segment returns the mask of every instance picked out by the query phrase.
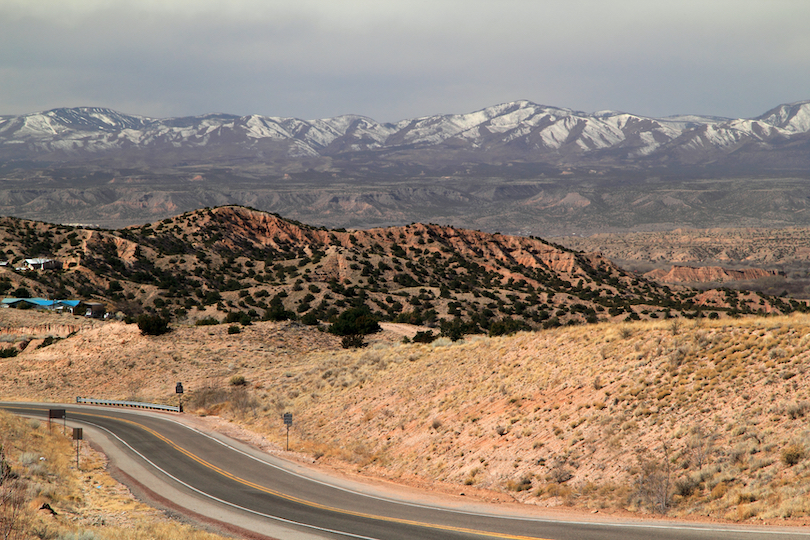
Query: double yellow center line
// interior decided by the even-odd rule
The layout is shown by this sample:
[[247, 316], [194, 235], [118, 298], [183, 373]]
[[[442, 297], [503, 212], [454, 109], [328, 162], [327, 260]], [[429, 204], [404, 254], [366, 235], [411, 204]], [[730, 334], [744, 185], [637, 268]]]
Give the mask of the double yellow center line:
[[392, 517], [371, 514], [337, 508], [306, 500], [274, 490], [235, 475], [203, 459], [152, 429], [135, 421], [109, 416], [86, 413], [76, 413], [85, 416], [103, 418], [127, 423], [143, 430], [165, 443], [190, 459], [211, 470], [229, 479], [258, 491], [312, 508], [349, 516], [398, 524], [473, 535], [484, 537], [512, 540], [550, 540], [543, 538], [504, 534], [452, 526], [428, 523]]

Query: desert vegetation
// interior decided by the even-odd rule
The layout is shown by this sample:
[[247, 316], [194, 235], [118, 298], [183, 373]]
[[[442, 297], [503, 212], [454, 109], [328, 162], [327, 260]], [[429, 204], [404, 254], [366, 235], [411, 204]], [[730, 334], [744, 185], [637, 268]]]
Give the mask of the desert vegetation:
[[[54, 225], [0, 217], [0, 236], [9, 265], [0, 270], [0, 285], [6, 295], [93, 300], [102, 302], [119, 318], [138, 322], [147, 333], [168, 331], [169, 322], [217, 322], [246, 324], [261, 320], [298, 320], [307, 325], [335, 324], [344, 313], [363, 308], [377, 321], [425, 325], [454, 340], [468, 334], [503, 335], [519, 331], [610, 321], [739, 316], [753, 314], [782, 314], [808, 311], [806, 301], [723, 288], [700, 291], [684, 287], [668, 287], [626, 271], [596, 253], [575, 252], [543, 240], [421, 224], [357, 231], [317, 228], [245, 207], [223, 207], [193, 211], [152, 224], [112, 231]], [[25, 257], [49, 256], [62, 262], [62, 270], [13, 271]]]
[[168, 519], [161, 513], [135, 500], [128, 491], [105, 472], [106, 458], [83, 444], [80, 454], [80, 470], [76, 470], [75, 451], [69, 433], [63, 433], [61, 425], [21, 418], [0, 410], [0, 537], [11, 540], [48, 539], [57, 540], [143, 540], [157, 538], [173, 539], [218, 540], [222, 537]]
[[292, 411], [297, 419], [290, 436], [298, 454], [352, 472], [536, 504], [742, 520], [803, 519], [809, 516], [810, 434], [803, 422], [810, 413], [810, 383], [808, 375], [810, 320], [806, 301], [730, 288], [697, 289], [661, 285], [620, 268], [598, 254], [572, 251], [547, 241], [421, 224], [357, 231], [320, 229], [247, 208], [223, 207], [192, 212], [156, 223], [111, 232], [1, 218], [0, 236], [13, 267], [25, 254], [50, 255], [66, 263], [57, 271], [0, 270], [0, 289], [18, 296], [82, 297], [103, 301], [118, 317], [106, 322], [30, 310], [0, 309], [0, 392], [11, 398], [74, 401], [76, 396], [175, 403], [175, 382], [184, 382], [187, 412], [235, 423], [264, 437], [270, 449], [284, 438], [280, 415]]
[[[702, 289], [725, 287], [741, 290], [755, 290], [770, 295], [783, 295], [799, 298], [810, 298], [810, 277], [807, 271], [808, 256], [807, 247], [810, 229], [799, 227], [771, 228], [680, 229], [672, 231], [601, 234], [585, 237], [567, 237], [554, 240], [572, 249], [588, 251], [598, 250], [606, 257], [626, 268], [653, 276], [659, 271], [659, 276], [668, 279], [676, 276], [662, 274], [677, 274], [682, 267], [694, 267], [714, 270], [681, 277], [681, 281]], [[738, 273], [735, 280], [727, 274]], [[733, 270], [717, 272], [724, 268]]]
[[328, 466], [416, 485], [515, 499], [530, 504], [721, 518], [735, 521], [801, 519], [810, 515], [807, 492], [810, 487], [810, 433], [804, 425], [810, 412], [810, 381], [808, 375], [810, 317], [793, 316], [647, 321], [560, 327], [505, 336], [468, 335], [457, 341], [444, 337], [419, 343], [411, 339], [424, 329], [382, 323], [382, 332], [368, 335], [369, 344], [363, 349], [342, 349], [340, 337], [294, 321], [254, 322], [232, 336], [225, 325], [179, 325], [170, 335], [144, 336], [135, 325], [113, 322], [93, 327], [41, 349], [27, 350], [1, 364], [0, 387], [5, 395], [69, 400], [85, 392], [101, 392], [107, 398], [137, 398], [173, 404], [175, 381], [185, 381], [188, 412], [202, 417], [227, 419], [265, 437], [270, 448], [282, 449], [285, 432], [280, 417], [285, 411], [296, 414], [290, 442], [295, 451]]
[[[808, 408], [806, 320], [770, 319], [726, 324], [694, 324], [677, 330], [664, 323], [638, 323], [624, 327], [602, 325], [587, 329], [562, 329], [460, 343], [440, 340], [429, 345], [382, 345], [363, 353], [311, 355], [306, 365], [281, 380], [281, 389], [263, 391], [265, 406], [288, 408], [306, 416], [298, 427], [302, 447], [312, 453], [352, 463], [359, 470], [405, 480], [411, 475], [442, 482], [506, 491], [524, 502], [549, 505], [563, 504], [685, 515], [707, 515], [735, 520], [807, 516], [808, 469], [805, 459], [810, 437], [803, 420]], [[276, 418], [259, 414], [241, 420], [264, 433], [274, 433]], [[340, 417], [309, 421], [311, 411], [344, 410]]]

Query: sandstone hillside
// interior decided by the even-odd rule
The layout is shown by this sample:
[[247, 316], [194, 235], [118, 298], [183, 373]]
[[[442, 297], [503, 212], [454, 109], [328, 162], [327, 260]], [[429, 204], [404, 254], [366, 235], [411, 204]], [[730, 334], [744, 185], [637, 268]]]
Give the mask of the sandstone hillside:
[[758, 268], [748, 268], [737, 270], [714, 266], [698, 267], [675, 265], [669, 271], [658, 269], [643, 274], [646, 278], [665, 283], [685, 283], [689, 284], [706, 283], [723, 283], [739, 281], [751, 281], [778, 276], [779, 272], [772, 270], [765, 270]]
[[810, 260], [810, 229], [797, 227], [785, 228], [729, 228], [707, 229], [679, 229], [668, 231], [615, 234], [606, 233], [582, 237], [565, 237], [556, 240], [572, 249], [590, 251], [599, 251], [608, 257], [620, 260], [687, 264], [713, 262], [730, 265], [770, 266], [787, 265]]
[[[422, 224], [357, 231], [317, 228], [244, 207], [222, 207], [191, 212], [152, 224], [115, 231], [60, 226], [8, 218], [0, 218], [0, 234], [10, 265], [0, 268], [0, 295], [79, 298], [104, 302], [111, 313], [119, 313], [122, 318], [151, 312], [173, 320], [227, 319], [234, 321], [297, 319], [308, 325], [324, 324], [349, 307], [366, 306], [379, 320], [430, 326], [445, 333], [501, 333], [518, 329], [549, 328], [559, 325], [700, 315], [713, 312], [718, 317], [750, 313], [784, 313], [808, 309], [805, 303], [748, 292], [726, 291], [702, 295], [693, 289], [664, 287], [637, 274], [625, 271], [600, 254], [574, 251], [543, 240]], [[27, 256], [53, 257], [65, 266], [59, 271], [14, 271]]]
[[683, 229], [661, 232], [639, 232], [616, 234], [596, 234], [591, 236], [558, 238], [554, 240], [572, 249], [598, 252], [626, 269], [642, 272], [647, 277], [662, 283], [680, 283], [702, 288], [719, 286], [758, 291], [768, 294], [782, 294], [804, 299], [810, 297], [810, 280], [806, 270], [810, 257], [810, 229], [797, 227], [784, 228], [745, 228]]
[[28, 349], [0, 363], [0, 393], [9, 398], [71, 401], [78, 395], [175, 403], [174, 384], [181, 380], [187, 388], [187, 413], [232, 420], [264, 436], [270, 445], [283, 443], [282, 412], [293, 412], [296, 420], [290, 438], [295, 450], [321, 463], [359, 473], [460, 492], [491, 493], [490, 498], [508, 496], [529, 504], [654, 512], [685, 516], [707, 516], [738, 521], [810, 517], [810, 434], [805, 425], [810, 409], [810, 318], [796, 315], [787, 317], [621, 323], [570, 327], [498, 337], [473, 336], [457, 342], [441, 339], [430, 344], [403, 343], [395, 328], [376, 335], [366, 349], [342, 350], [336, 337], [293, 322], [256, 322], [231, 335], [224, 326], [177, 326], [170, 335], [143, 337], [136, 326], [109, 321], [38, 349]]

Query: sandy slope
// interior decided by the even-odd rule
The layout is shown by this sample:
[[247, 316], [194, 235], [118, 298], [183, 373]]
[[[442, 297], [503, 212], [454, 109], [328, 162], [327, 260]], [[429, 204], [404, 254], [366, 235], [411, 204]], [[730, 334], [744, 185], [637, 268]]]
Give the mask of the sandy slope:
[[[103, 323], [46, 347], [0, 361], [0, 390], [5, 398], [73, 401], [77, 395], [176, 403], [175, 382], [185, 383], [187, 410], [234, 421], [278, 445], [284, 438], [280, 414], [293, 411], [296, 420], [291, 436], [297, 450], [319, 461], [349, 472], [389, 479], [405, 484], [442, 486], [450, 492], [481, 488], [494, 499], [510, 498], [545, 506], [574, 505], [582, 508], [650, 511], [656, 503], [642, 488], [667, 473], [670, 515], [705, 515], [734, 520], [767, 520], [810, 516], [808, 451], [810, 439], [803, 417], [810, 412], [810, 383], [807, 372], [810, 318], [790, 317], [695, 323], [678, 320], [626, 325], [600, 324], [496, 338], [471, 337], [455, 344], [443, 339], [431, 344], [401, 344], [402, 330], [388, 329], [363, 350], [343, 351], [336, 337], [295, 323], [256, 323], [231, 336], [226, 326], [182, 327], [160, 337], [142, 337], [135, 325]], [[788, 464], [783, 456], [792, 445], [800, 451], [796, 465]], [[246, 386], [231, 386], [233, 376], [245, 377]], [[0, 319], [4, 326], [23, 323]]]

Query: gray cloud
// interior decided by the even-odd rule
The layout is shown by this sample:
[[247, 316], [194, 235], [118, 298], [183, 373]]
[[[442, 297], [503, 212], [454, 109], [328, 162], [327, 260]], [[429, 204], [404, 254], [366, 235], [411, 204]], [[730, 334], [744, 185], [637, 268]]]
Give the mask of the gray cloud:
[[810, 36], [804, 27], [810, 18], [810, 3], [805, 0], [733, 0], [652, 2], [648, 0], [471, 0], [329, 1], [221, 0], [108, 1], [98, 0], [6, 0], [0, 7], [0, 114], [17, 114], [61, 106], [96, 105], [152, 116], [174, 116], [212, 112], [250, 113], [315, 118], [354, 112], [385, 121], [444, 112], [464, 112], [518, 98], [589, 111], [611, 108], [655, 116], [689, 112], [733, 116], [754, 116], [780, 103], [810, 98]]

